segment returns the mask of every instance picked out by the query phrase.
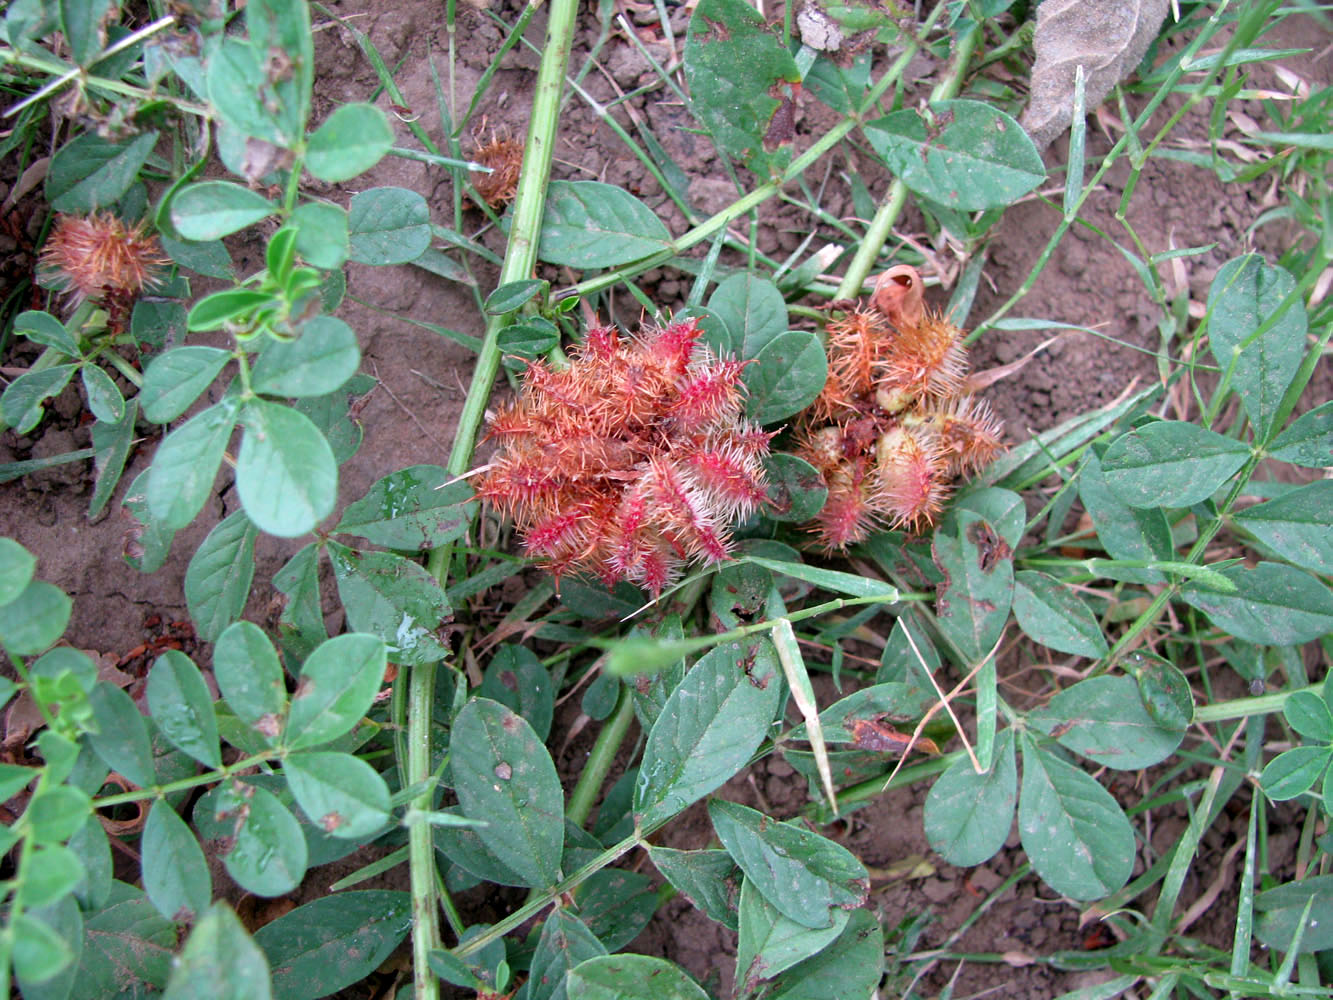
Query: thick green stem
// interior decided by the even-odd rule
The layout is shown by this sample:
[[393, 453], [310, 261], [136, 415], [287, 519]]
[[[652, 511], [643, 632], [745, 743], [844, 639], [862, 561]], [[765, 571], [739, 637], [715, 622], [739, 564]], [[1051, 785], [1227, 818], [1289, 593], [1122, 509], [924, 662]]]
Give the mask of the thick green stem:
[[586, 820], [634, 718], [632, 694], [628, 685], [622, 684], [616, 708], [599, 733], [588, 759], [570, 796], [565, 816], [576, 825], [582, 826]]
[[[576, 21], [576, 0], [554, 0], [550, 6], [548, 34], [537, 79], [523, 165], [514, 204], [509, 241], [499, 279], [501, 285], [530, 276], [533, 272], [556, 136], [560, 102]], [[434, 1000], [438, 993], [435, 977], [429, 972], [427, 958], [430, 951], [440, 947], [438, 921], [439, 896], [430, 826], [420, 821], [409, 828], [410, 877], [414, 911], [413, 946], [415, 997], [419, 1000]], [[507, 317], [490, 316], [447, 466], [452, 475], [461, 476], [469, 468], [500, 359], [498, 337]], [[408, 713], [408, 780], [411, 785], [426, 780], [430, 773], [429, 749], [435, 674], [434, 664], [414, 667], [409, 680]], [[449, 547], [433, 549], [428, 566], [437, 579], [445, 576], [449, 560]], [[428, 793], [414, 802], [413, 807], [425, 813], [432, 807]]]

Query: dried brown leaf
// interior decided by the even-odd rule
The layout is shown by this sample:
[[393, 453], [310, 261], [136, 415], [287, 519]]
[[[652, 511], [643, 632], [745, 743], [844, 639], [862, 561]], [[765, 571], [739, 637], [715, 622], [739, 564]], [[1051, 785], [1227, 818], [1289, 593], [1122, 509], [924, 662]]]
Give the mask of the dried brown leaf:
[[1114, 85], [1134, 70], [1161, 26], [1169, 6], [1169, 0], [1044, 0], [1038, 10], [1034, 41], [1036, 59], [1033, 67], [1030, 104], [1020, 121], [1039, 148], [1044, 148], [1069, 126], [1071, 122], [1075, 72], [1080, 63], [1085, 69], [1085, 108], [1096, 109]]

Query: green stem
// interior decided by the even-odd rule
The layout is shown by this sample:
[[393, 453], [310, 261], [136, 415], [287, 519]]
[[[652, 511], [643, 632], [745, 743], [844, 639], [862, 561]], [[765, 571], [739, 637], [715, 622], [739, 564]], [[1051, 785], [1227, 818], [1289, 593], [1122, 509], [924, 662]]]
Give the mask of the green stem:
[[[408, 813], [416, 812], [419, 818], [408, 827], [410, 884], [413, 915], [412, 931], [414, 982], [414, 996], [419, 1000], [434, 1000], [438, 995], [438, 984], [428, 965], [429, 952], [441, 947], [439, 920], [439, 899], [431, 825], [421, 816], [432, 808], [432, 791], [427, 791], [412, 802]], [[431, 722], [437, 663], [432, 661], [413, 665], [409, 678], [407, 759], [406, 764], [409, 786], [426, 780], [430, 774]]]
[[[562, 89], [576, 25], [576, 0], [552, 0], [549, 13], [548, 33], [536, 84], [523, 164], [514, 204], [509, 241], [499, 279], [501, 285], [530, 276], [534, 270], [551, 164], [553, 159]], [[409, 830], [410, 883], [416, 920], [412, 929], [415, 1000], [434, 1000], [438, 995], [436, 979], [428, 970], [428, 953], [440, 946], [438, 922], [439, 892], [429, 824], [415, 823]], [[489, 397], [501, 361], [497, 337], [506, 323], [506, 316], [490, 316], [447, 466], [453, 476], [463, 475], [470, 466]], [[408, 704], [409, 784], [425, 781], [429, 774], [429, 748], [435, 665], [413, 667], [411, 672]], [[446, 575], [452, 548], [443, 546], [431, 551], [427, 567], [440, 580]], [[425, 794], [413, 804], [423, 812], [431, 809], [430, 796]]]
[[176, 792], [215, 783], [233, 775], [237, 775], [255, 766], [278, 758], [281, 754], [280, 749], [274, 748], [239, 760], [229, 765], [197, 775], [164, 784], [93, 799], [93, 809], [101, 809], [132, 802], [165, 797]]
[[616, 708], [599, 733], [588, 759], [570, 796], [566, 812], [566, 818], [580, 827], [584, 824], [629, 729], [634, 716], [632, 694], [628, 685], [622, 683]]

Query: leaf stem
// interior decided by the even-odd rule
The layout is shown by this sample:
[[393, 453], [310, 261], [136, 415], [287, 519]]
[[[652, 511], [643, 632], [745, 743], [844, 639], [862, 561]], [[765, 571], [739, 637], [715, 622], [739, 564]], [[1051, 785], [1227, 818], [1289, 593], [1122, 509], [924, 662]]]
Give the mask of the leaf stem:
[[[548, 32], [536, 83], [524, 157], [513, 210], [510, 236], [498, 283], [502, 285], [531, 275], [534, 269], [557, 130], [562, 91], [576, 24], [577, 0], [551, 0]], [[434, 1000], [438, 996], [437, 979], [429, 972], [428, 954], [441, 946], [438, 925], [439, 898], [432, 838], [428, 824], [414, 824], [409, 829], [410, 882], [416, 919], [412, 930], [415, 1000]], [[508, 319], [504, 316], [490, 316], [449, 458], [448, 469], [454, 477], [468, 471], [500, 361], [498, 336]], [[430, 774], [429, 752], [435, 665], [413, 667], [409, 680], [408, 713], [408, 784], [424, 781]], [[428, 560], [428, 569], [443, 583], [450, 561], [451, 546], [433, 549]], [[424, 812], [432, 808], [428, 793], [413, 804]]]
[[632, 695], [629, 686], [621, 683], [619, 697], [614, 711], [600, 731], [577, 783], [570, 796], [566, 811], [566, 818], [580, 827], [584, 824], [629, 729], [634, 716]]

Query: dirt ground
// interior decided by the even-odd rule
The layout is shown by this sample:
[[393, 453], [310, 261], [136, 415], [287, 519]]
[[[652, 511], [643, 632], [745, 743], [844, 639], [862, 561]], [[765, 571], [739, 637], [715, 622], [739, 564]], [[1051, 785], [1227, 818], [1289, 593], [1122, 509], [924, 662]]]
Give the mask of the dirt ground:
[[[154, 575], [139, 575], [122, 560], [126, 526], [118, 498], [151, 457], [156, 427], [142, 426], [148, 440], [138, 448], [108, 514], [89, 524], [90, 463], [71, 464], [0, 487], [0, 533], [15, 538], [39, 556], [39, 574], [67, 590], [76, 602], [67, 639], [131, 670], [150, 665], [126, 655], [188, 618], [182, 593], [187, 559], [212, 525], [238, 505], [233, 493], [224, 489], [177, 540], [172, 558]], [[385, 314], [405, 315], [480, 336], [483, 325], [473, 290], [412, 267], [377, 269], [351, 264], [342, 316], [361, 336], [365, 370], [380, 382], [359, 415], [366, 437], [358, 454], [342, 468], [340, 503], [357, 499], [378, 477], [411, 464], [444, 463], [471, 371], [471, 354], [461, 346]], [[920, 913], [931, 918], [917, 947], [927, 949], [946, 939], [1023, 860], [1015, 832], [1002, 854], [976, 870], [955, 869], [931, 854], [922, 833], [923, 788], [890, 795], [828, 830], [880, 873], [871, 902], [887, 930]], [[1154, 158], [1139, 183], [1127, 217], [1150, 251], [1215, 244], [1212, 250], [1183, 262], [1191, 298], [1202, 303], [1218, 266], [1248, 248], [1277, 256], [1294, 236], [1280, 225], [1249, 229], [1273, 201], [1269, 184], [1223, 186], [1208, 172]], [[1097, 979], [1021, 963], [1021, 955], [1082, 948], [1089, 940], [1078, 911], [1029, 876], [1010, 888], [953, 948], [965, 952], [1013, 953], [1011, 966], [940, 964], [917, 987], [927, 997], [951, 984], [954, 995], [1045, 999]], [[987, 395], [1014, 443], [1159, 377], [1152, 354], [1071, 332]], [[1076, 228], [1015, 314], [1092, 327], [1149, 352], [1159, 349], [1156, 311], [1128, 263], [1109, 241]], [[449, 43], [439, 0], [399, 0], [391, 5], [329, 0], [328, 6], [368, 33], [397, 77], [411, 115], [433, 136], [441, 134], [429, 57], [444, 69]], [[612, 134], [576, 96], [563, 115], [555, 176], [624, 185], [657, 211], [675, 235], [685, 231], [685, 219]], [[677, 898], [669, 903], [630, 949], [670, 957], [723, 996], [730, 990], [736, 937]], [[984, 251], [988, 260], [972, 319], [983, 317], [1020, 285], [1059, 220], [1056, 208], [1033, 197], [1008, 212]], [[705, 215], [729, 202], [733, 192], [703, 139], [687, 131], [685, 110], [660, 89], [631, 102], [691, 179], [690, 194]], [[317, 36], [316, 122], [339, 104], [367, 98], [376, 88], [375, 74], [349, 35], [331, 25]], [[520, 47], [506, 56], [482, 108], [487, 131], [523, 135], [537, 58]], [[79, 396], [69, 389], [33, 437], [0, 436], [0, 463], [61, 453], [90, 444]], [[732, 782], [724, 793], [790, 817], [808, 800], [805, 783], [785, 761], [773, 757]], [[464, 107], [501, 40], [500, 30], [483, 14], [460, 4], [456, 90]], [[602, 103], [653, 80], [646, 63], [624, 39], [614, 35], [584, 85]], [[415, 161], [389, 158], [357, 185], [399, 185], [423, 193], [446, 224], [453, 195], [448, 173]], [[840, 172], [858, 173], [877, 197], [890, 181], [850, 146], [835, 152], [825, 208], [837, 215], [855, 211]], [[805, 237], [806, 214], [771, 201], [761, 209], [759, 248], [782, 258]], [[1246, 825], [1243, 811], [1208, 834], [1183, 899], [1196, 899]], [[262, 538], [249, 617], [264, 624], [274, 614], [272, 576], [298, 545]], [[1313, 43], [1308, 25], [1287, 27], [1266, 44], [1313, 46], [1314, 55], [1285, 62], [1317, 87], [1329, 84], [1328, 38]], [[1019, 359], [1049, 334], [1034, 332], [985, 336], [972, 352], [975, 368]], [[1112, 170], [1084, 216], [1121, 241], [1124, 232], [1114, 216], [1129, 174], [1124, 163]], [[665, 830], [664, 844], [703, 848], [712, 833], [698, 806]], [[683, 304], [689, 277], [663, 270], [641, 283], [666, 310]], [[1173, 841], [1187, 817], [1158, 812], [1135, 873]], [[670, 59], [669, 46], [647, 26], [657, 19], [651, 4], [624, 6], [656, 57]], [[810, 99], [799, 109], [797, 149], [819, 134], [830, 114]], [[587, 729], [556, 760], [571, 788], [592, 739]], [[1207, 921], [1222, 937], [1209, 942], [1228, 948], [1233, 885], [1222, 893]], [[367, 860], [362, 854], [311, 875], [303, 892], [318, 892]], [[1295, 842], [1277, 812], [1268, 847], [1275, 863]], [[580, 67], [599, 29], [589, 9], [571, 64]], [[259, 264], [259, 244], [239, 242], [232, 247], [239, 274]], [[1042, 659], [1040, 650], [1012, 648], [1001, 676]], [[1112, 143], [1094, 124], [1089, 129], [1089, 164], [1096, 162]], [[927, 81], [938, 68], [923, 56], [908, 76]], [[678, 46], [683, 42], [687, 11], [680, 6], [671, 18]], [[637, 322], [638, 305], [622, 295], [620, 322]], [[920, 219], [908, 212], [898, 231], [920, 238]], [[483, 265], [477, 273], [482, 296], [493, 287], [496, 275]], [[1187, 118], [1179, 134], [1203, 136], [1206, 121]], [[1325, 370], [1310, 393], [1326, 400], [1333, 390]], [[539, 11], [526, 37], [540, 46], [545, 18]], [[20, 207], [29, 226], [46, 210], [35, 202]], [[1063, 162], [1065, 146], [1059, 141], [1045, 155], [1052, 166]], [[372, 885], [405, 885], [405, 867]], [[563, 286], [573, 276], [550, 267], [542, 275]], [[518, 11], [506, 1], [495, 12], [511, 23]], [[481, 238], [499, 252], [504, 238], [492, 230]], [[20, 350], [2, 363], [22, 367], [31, 359]], [[398, 124], [399, 145], [415, 145], [405, 125]], [[1125, 784], [1123, 801], [1136, 802], [1142, 790]], [[0, 182], [13, 183], [12, 164], [0, 164]], [[557, 717], [557, 726], [576, 722], [573, 707]], [[473, 920], [496, 919], [478, 902]], [[949, 292], [935, 288], [930, 297], [941, 305]], [[476, 228], [485, 220], [473, 210], [466, 221]], [[1258, 103], [1243, 110], [1262, 120]]]

